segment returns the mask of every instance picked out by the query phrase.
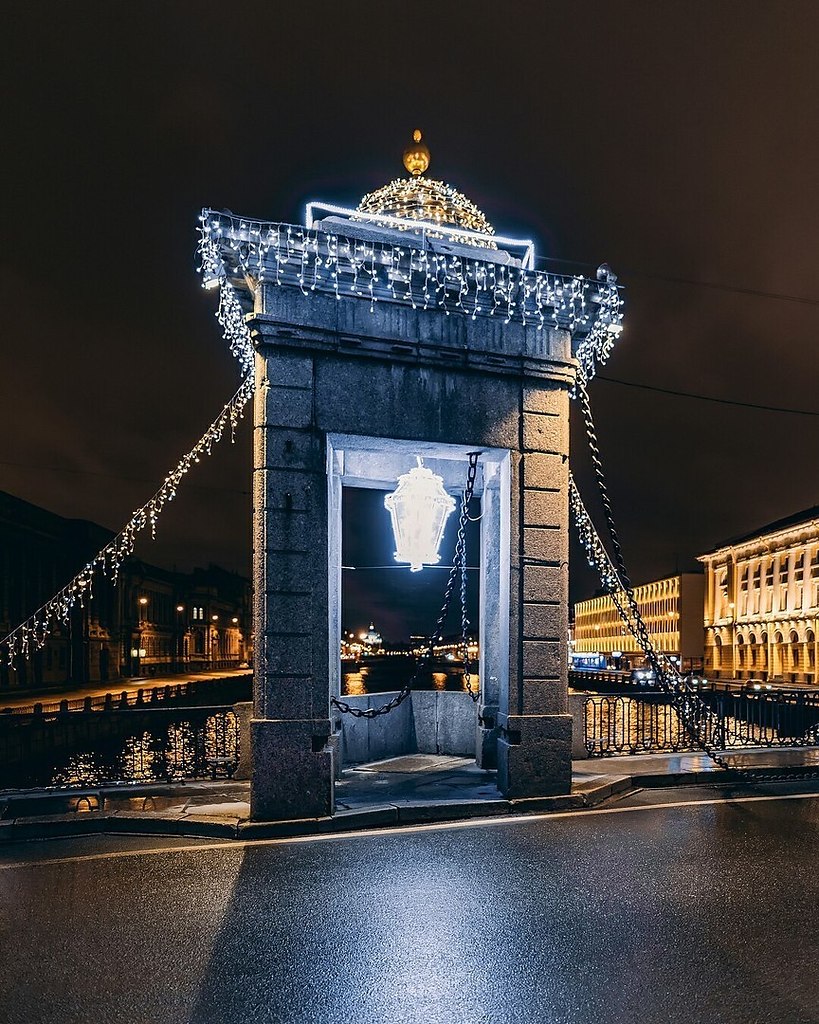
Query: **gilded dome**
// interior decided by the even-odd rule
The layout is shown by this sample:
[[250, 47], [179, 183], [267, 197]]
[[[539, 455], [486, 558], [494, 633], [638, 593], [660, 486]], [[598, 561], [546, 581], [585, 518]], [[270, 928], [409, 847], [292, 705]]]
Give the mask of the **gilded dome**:
[[[494, 229], [480, 210], [460, 192], [442, 181], [425, 177], [424, 172], [429, 167], [430, 157], [428, 148], [422, 143], [420, 130], [415, 130], [412, 144], [404, 151], [404, 165], [411, 173], [409, 178], [399, 178], [364, 196], [358, 207], [359, 212], [389, 216], [404, 220], [424, 221], [446, 228], [461, 228], [486, 234], [494, 234]], [[439, 236], [488, 248], [496, 248], [495, 242], [484, 239], [478, 240], [465, 235], [459, 237], [457, 230], [442, 230]]]

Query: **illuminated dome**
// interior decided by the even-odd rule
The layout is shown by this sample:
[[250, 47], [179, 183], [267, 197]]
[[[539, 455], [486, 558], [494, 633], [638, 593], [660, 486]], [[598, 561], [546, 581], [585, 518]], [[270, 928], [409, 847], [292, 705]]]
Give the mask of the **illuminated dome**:
[[[403, 161], [411, 177], [397, 179], [363, 197], [358, 207], [359, 212], [393, 217], [403, 220], [425, 221], [446, 228], [461, 228], [485, 234], [494, 234], [494, 229], [479, 209], [459, 191], [441, 181], [423, 176], [430, 163], [429, 149], [422, 141], [421, 131], [415, 129], [413, 141], [404, 152]], [[495, 243], [487, 239], [476, 239], [469, 236], [459, 236], [457, 231], [443, 230], [441, 236], [488, 248], [496, 248]]]

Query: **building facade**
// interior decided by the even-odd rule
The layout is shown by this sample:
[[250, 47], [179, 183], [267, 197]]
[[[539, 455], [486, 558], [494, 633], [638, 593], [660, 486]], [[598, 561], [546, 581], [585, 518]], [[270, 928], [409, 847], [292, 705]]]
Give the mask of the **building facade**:
[[706, 573], [705, 613], [705, 647], [706, 673], [716, 678], [774, 680], [786, 682], [815, 684], [817, 659], [817, 618], [819, 614], [819, 506], [768, 525], [753, 533], [725, 544], [700, 558]]
[[[73, 607], [69, 625], [57, 627], [31, 659], [16, 658], [12, 665], [0, 658], [0, 691], [74, 686], [90, 682], [112, 682], [123, 677], [143, 677], [238, 667], [251, 659], [250, 580], [213, 566], [188, 573], [170, 572], [132, 557], [123, 564], [117, 584], [102, 575], [95, 580], [93, 600]], [[0, 630], [4, 637], [65, 585], [114, 535], [92, 522], [65, 518], [0, 491]]]
[[[635, 599], [657, 650], [677, 660], [683, 671], [700, 671], [703, 666], [703, 626], [704, 576], [698, 573], [684, 573], [634, 587]], [[574, 652], [590, 655], [598, 653], [605, 658], [607, 664], [616, 667], [632, 667], [643, 663], [642, 653], [635, 638], [623, 623], [611, 595], [602, 595], [574, 605]]]

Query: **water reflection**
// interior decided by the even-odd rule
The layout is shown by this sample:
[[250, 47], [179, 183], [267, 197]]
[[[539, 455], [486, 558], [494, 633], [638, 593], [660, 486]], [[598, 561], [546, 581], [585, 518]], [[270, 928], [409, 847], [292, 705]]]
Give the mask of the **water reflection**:
[[367, 693], [364, 671], [345, 673], [343, 677], [343, 694], [353, 696], [360, 696]]
[[129, 781], [150, 781], [156, 778], [155, 766], [156, 762], [155, 738], [150, 732], [143, 732], [140, 736], [127, 738], [121, 757], [122, 776]]
[[[395, 658], [385, 662], [366, 666], [356, 666], [342, 674], [342, 694], [346, 696], [356, 696], [400, 690], [412, 678], [415, 667], [413, 659], [407, 658]], [[436, 665], [434, 671], [427, 670], [420, 672], [412, 687], [419, 690], [458, 691], [466, 691], [462, 664], [454, 663], [443, 667]], [[473, 690], [478, 684], [477, 673], [473, 671], [471, 675], [471, 683]]]
[[627, 697], [599, 697], [586, 700], [586, 747], [590, 752], [607, 753], [634, 753], [664, 750], [669, 751], [687, 751], [695, 749], [690, 738], [682, 727], [677, 713], [672, 706], [662, 700], [642, 699]]
[[65, 766], [55, 771], [51, 784], [57, 786], [90, 786], [102, 784], [107, 775], [101, 756], [95, 752], [84, 751], [70, 756]]
[[32, 752], [27, 763], [13, 765], [3, 772], [3, 786], [10, 788], [65, 787], [95, 786], [112, 783], [132, 783], [207, 778], [230, 777], [238, 764], [239, 750], [238, 720], [232, 710], [197, 714], [189, 709], [182, 718], [161, 712], [139, 713], [140, 723], [156, 724], [154, 728], [134, 730], [130, 711], [114, 718], [102, 715], [93, 725], [100, 735], [89, 741], [86, 731], [80, 740], [74, 737], [72, 719], [51, 721], [43, 724], [49, 733], [46, 753]]

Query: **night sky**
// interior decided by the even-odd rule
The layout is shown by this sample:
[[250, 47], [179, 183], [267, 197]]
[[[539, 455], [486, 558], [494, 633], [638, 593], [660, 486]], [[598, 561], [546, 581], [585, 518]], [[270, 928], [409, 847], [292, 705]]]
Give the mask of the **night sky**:
[[[819, 75], [816, 70], [819, 6], [814, 0], [541, 3], [219, 4], [143, 1], [138, 4], [3, 4], [2, 201], [3, 386], [0, 407], [0, 488], [66, 516], [85, 517], [116, 530], [149, 495], [236, 388], [238, 371], [213, 318], [214, 296], [200, 290], [194, 255], [198, 211], [205, 204], [263, 218], [300, 222], [305, 201], [316, 198], [349, 204], [402, 172], [400, 156], [413, 128], [421, 127], [432, 152], [430, 173], [461, 188], [503, 233], [533, 236], [543, 257], [612, 266], [626, 289], [625, 333], [603, 375], [618, 381], [812, 413], [770, 412], [597, 380], [592, 393], [626, 554], [637, 582], [673, 572], [719, 541], [817, 503], [819, 286]], [[197, 472], [140, 553], [150, 561], [182, 568], [211, 561], [249, 573], [250, 432], [246, 422], [235, 447], [223, 446]], [[573, 460], [585, 492], [592, 494], [579, 422], [573, 422]], [[587, 597], [595, 583], [573, 548], [573, 597]]]

